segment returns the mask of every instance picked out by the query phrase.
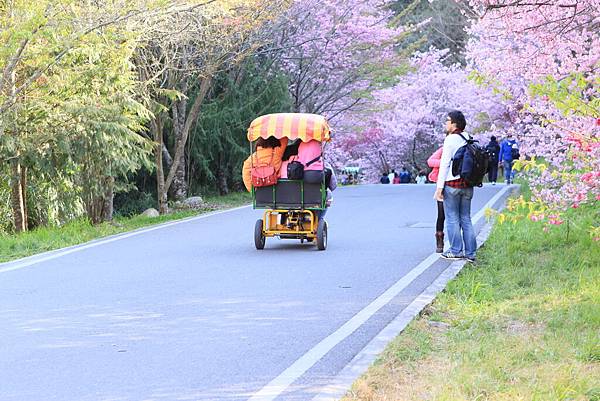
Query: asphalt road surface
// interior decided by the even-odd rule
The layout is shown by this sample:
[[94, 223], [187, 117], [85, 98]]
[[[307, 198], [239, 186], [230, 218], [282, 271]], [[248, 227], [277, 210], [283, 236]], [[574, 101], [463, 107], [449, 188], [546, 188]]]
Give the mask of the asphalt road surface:
[[[313, 244], [268, 238], [264, 251], [256, 251], [253, 241], [254, 224], [263, 212], [246, 207], [156, 227], [18, 261], [0, 265], [0, 400], [24, 401], [149, 400], [310, 400], [324, 388], [361, 350], [450, 264], [433, 256], [434, 242], [435, 205], [432, 185], [369, 185], [339, 188], [334, 195], [334, 206], [328, 211], [329, 239], [327, 251], [318, 251]], [[481, 218], [485, 203], [501, 204], [507, 192], [505, 186], [476, 187], [471, 215]], [[486, 221], [478, 218], [477, 229]]]

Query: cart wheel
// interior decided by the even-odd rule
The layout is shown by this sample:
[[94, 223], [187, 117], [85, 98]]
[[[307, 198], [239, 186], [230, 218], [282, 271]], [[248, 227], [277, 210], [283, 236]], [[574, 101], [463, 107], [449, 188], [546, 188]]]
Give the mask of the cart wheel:
[[322, 219], [318, 221], [316, 241], [317, 243], [317, 248], [320, 250], [325, 250], [327, 246], [327, 222]]
[[264, 248], [266, 239], [264, 235], [263, 234], [263, 221], [264, 220], [260, 219], [256, 221], [254, 233], [254, 241], [256, 248], [256, 249], [261, 250]]

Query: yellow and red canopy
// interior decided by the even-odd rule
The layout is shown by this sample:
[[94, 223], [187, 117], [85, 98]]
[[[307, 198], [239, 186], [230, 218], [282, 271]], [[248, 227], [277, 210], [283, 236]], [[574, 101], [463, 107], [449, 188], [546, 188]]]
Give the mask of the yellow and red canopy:
[[316, 140], [321, 142], [330, 140], [330, 129], [328, 124], [324, 117], [315, 114], [297, 113], [278, 113], [272, 114], [264, 115], [255, 119], [249, 127], [247, 136], [249, 141], [254, 141], [261, 137], [265, 139], [271, 136], [273, 136], [279, 139], [286, 137], [290, 139], [294, 139], [298, 138], [305, 142], [312, 140]]

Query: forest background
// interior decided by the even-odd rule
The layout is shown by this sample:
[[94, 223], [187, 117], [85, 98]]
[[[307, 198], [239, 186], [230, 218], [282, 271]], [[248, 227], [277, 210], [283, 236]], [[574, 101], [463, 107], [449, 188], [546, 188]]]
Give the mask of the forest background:
[[[334, 137], [326, 152], [338, 172], [345, 166], [360, 166], [368, 182], [393, 168], [426, 169], [425, 159], [442, 143], [445, 114], [455, 108], [466, 113], [469, 132], [485, 144], [491, 135], [502, 138], [511, 131], [520, 143], [522, 159], [516, 163], [532, 190], [531, 200], [521, 200], [531, 220], [540, 222], [546, 230], [561, 224], [564, 211], [600, 201], [600, 103], [599, 98], [600, 0], [564, 0], [535, 2], [499, 0], [222, 0], [176, 1], [154, 0], [61, 0], [47, 1], [1, 0], [0, 13], [0, 234], [5, 235], [86, 218], [96, 224], [117, 215], [133, 215], [153, 206], [165, 214], [171, 205], [192, 195], [221, 194], [242, 190], [240, 169], [250, 150], [244, 133], [251, 120], [261, 114], [292, 111], [323, 114], [331, 121]], [[593, 238], [600, 241], [600, 228], [598, 223], [587, 228]]]

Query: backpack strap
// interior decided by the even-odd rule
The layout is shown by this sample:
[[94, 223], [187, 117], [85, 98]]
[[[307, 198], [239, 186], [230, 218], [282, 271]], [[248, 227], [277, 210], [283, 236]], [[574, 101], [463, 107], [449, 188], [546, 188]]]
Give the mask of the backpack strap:
[[462, 133], [458, 132], [455, 132], [459, 135], [468, 143], [471, 143], [469, 142], [474, 140], [471, 138], [468, 139], [463, 136]]
[[[257, 148], [253, 155], [254, 157], [251, 158], [252, 162], [255, 158], [256, 159], [256, 163], [257, 165], [255, 166], [254, 163], [251, 164], [252, 168], [254, 167], [260, 167], [260, 164], [258, 159], [258, 155], [257, 153], [258, 149]], [[273, 161], [275, 150], [275, 148], [272, 148], [271, 160], [270, 161], [267, 165], [273, 166]]]
[[307, 162], [305, 165], [307, 167], [309, 166], [320, 159], [322, 155], [320, 155], [315, 158]]

